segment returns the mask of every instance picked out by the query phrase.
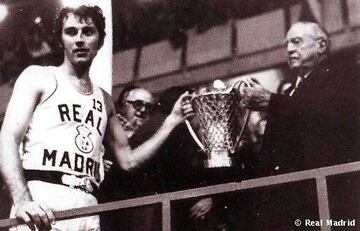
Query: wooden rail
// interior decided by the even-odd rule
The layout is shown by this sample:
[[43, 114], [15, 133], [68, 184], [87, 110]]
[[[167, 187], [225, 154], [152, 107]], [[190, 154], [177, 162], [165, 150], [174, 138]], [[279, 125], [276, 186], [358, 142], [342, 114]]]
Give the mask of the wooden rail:
[[[315, 179], [316, 181], [320, 219], [329, 219], [329, 212], [326, 177], [341, 174], [360, 171], [360, 162], [355, 162], [353, 163], [343, 164], [339, 165], [285, 174], [254, 179], [237, 182], [223, 184], [180, 191], [149, 196], [106, 203], [93, 206], [76, 208], [68, 210], [55, 212], [55, 216], [56, 220], [61, 220], [97, 214], [108, 211], [135, 207], [160, 203], [162, 204], [162, 219], [163, 231], [171, 231], [170, 218], [170, 202], [185, 199], [209, 195], [238, 191], [242, 190], [293, 182], [311, 179]], [[24, 223], [14, 218], [8, 219], [0, 220], [0, 228], [12, 227]], [[321, 227], [321, 231], [330, 231], [330, 227], [326, 226]]]

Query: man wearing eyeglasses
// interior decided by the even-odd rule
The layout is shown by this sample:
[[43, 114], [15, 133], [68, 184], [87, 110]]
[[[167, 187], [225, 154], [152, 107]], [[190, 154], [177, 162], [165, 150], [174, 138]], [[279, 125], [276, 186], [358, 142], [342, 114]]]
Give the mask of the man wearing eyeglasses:
[[137, 129], [146, 123], [149, 119], [150, 115], [153, 111], [155, 107], [155, 100], [151, 93], [145, 89], [139, 87], [133, 86], [129, 86], [124, 88], [119, 97], [117, 101], [117, 108], [118, 116], [123, 123], [126, 132], [129, 138], [130, 138]]
[[[107, 169], [107, 173], [101, 187], [100, 201], [107, 202], [143, 196], [161, 192], [161, 187], [156, 168], [156, 161], [153, 160], [148, 162], [132, 173], [127, 173], [123, 171], [117, 165], [113, 166], [116, 161], [109, 157], [103, 161]], [[149, 133], [155, 132], [143, 126], [148, 122], [155, 109], [155, 99], [149, 91], [138, 86], [132, 85], [128, 85], [122, 89], [115, 103], [117, 115], [128, 138], [130, 146], [134, 148], [148, 139]], [[115, 226], [120, 230], [140, 230], [144, 231], [157, 230], [161, 229], [161, 224], [158, 219], [156, 207], [149, 206], [120, 212], [115, 211], [110, 214], [101, 216], [101, 226], [103, 231], [112, 230]], [[112, 188], [112, 190], [107, 189]]]
[[[154, 111], [155, 107], [155, 100], [151, 93], [145, 89], [138, 87], [134, 85], [128, 85], [122, 89], [115, 104], [116, 108], [117, 115], [128, 138], [131, 145], [131, 138], [139, 128], [147, 122], [150, 118], [150, 114]], [[105, 159], [105, 170], [108, 171], [111, 167], [113, 162]]]

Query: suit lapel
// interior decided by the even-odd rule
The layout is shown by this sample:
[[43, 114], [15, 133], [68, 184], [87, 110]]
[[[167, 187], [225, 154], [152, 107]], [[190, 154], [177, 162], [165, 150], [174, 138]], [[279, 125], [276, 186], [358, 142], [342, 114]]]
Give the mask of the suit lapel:
[[307, 94], [309, 90], [310, 91], [315, 91], [322, 88], [327, 86], [329, 81], [330, 81], [329, 74], [330, 70], [329, 63], [327, 62], [323, 62], [313, 69], [313, 71], [308, 75], [306, 79], [303, 79], [301, 83], [297, 88], [293, 95], [304, 94], [302, 93]]

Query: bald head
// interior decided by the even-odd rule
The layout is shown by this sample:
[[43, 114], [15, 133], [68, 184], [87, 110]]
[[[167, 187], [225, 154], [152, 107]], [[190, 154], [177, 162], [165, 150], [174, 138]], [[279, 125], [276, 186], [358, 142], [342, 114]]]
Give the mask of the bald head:
[[145, 89], [141, 88], [135, 87], [124, 93], [120, 103], [120, 114], [126, 118], [130, 123], [136, 127], [139, 127], [149, 120], [150, 116], [155, 104], [155, 100], [151, 93]]
[[327, 33], [319, 24], [311, 22], [298, 22], [293, 24], [287, 34], [286, 41], [287, 46], [288, 62], [290, 68], [295, 69], [311, 69], [326, 57], [329, 51], [329, 37]]

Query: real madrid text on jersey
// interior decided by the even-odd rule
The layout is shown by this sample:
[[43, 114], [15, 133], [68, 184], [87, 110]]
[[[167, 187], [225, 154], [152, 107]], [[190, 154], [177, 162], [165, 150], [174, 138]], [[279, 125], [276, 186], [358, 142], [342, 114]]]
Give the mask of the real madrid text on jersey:
[[23, 146], [22, 155], [23, 167], [26, 169], [38, 170], [59, 171], [75, 175], [88, 177], [95, 183], [99, 184], [103, 178], [103, 165], [102, 161], [103, 153], [103, 149], [102, 142], [106, 127], [107, 119], [104, 96], [102, 90], [95, 85], [92, 92], [88, 94], [81, 93], [74, 88], [65, 76], [64, 76], [54, 68], [49, 68], [49, 72], [52, 74], [56, 81], [56, 88], [50, 96], [36, 107], [26, 135]]

